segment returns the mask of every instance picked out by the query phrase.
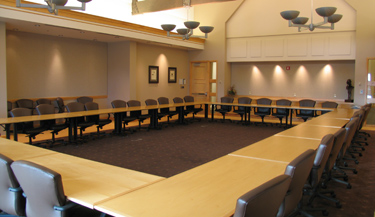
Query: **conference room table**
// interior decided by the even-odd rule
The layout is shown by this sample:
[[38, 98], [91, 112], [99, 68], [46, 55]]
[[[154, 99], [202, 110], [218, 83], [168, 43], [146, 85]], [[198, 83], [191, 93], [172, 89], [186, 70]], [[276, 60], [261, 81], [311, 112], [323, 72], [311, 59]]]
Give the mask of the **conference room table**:
[[236, 157], [227, 155], [220, 158], [169, 178], [129, 193], [98, 204], [94, 206], [96, 210], [118, 217], [122, 216], [131, 217], [190, 217], [195, 216], [216, 217], [231, 216], [234, 212], [237, 199], [249, 190], [257, 187], [267, 181], [279, 175], [284, 174], [287, 163], [276, 162], [240, 157]]

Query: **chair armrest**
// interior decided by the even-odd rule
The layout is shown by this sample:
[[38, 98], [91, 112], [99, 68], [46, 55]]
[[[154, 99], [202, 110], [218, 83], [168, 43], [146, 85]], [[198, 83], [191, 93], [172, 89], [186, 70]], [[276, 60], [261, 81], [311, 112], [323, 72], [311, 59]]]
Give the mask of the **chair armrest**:
[[72, 202], [68, 202], [66, 205], [62, 206], [54, 206], [54, 210], [62, 212], [63, 211], [65, 211], [73, 207], [79, 205]]
[[9, 187], [9, 191], [14, 192], [22, 192], [22, 188], [20, 187], [15, 188], [11, 187]]

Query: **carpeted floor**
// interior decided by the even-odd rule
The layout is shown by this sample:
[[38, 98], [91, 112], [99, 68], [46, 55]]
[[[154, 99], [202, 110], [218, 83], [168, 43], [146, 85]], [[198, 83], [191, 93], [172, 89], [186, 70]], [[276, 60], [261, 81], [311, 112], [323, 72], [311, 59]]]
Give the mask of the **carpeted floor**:
[[[71, 145], [54, 147], [53, 150], [122, 167], [157, 175], [165, 177], [169, 177], [207, 162], [268, 137], [283, 130], [284, 129], [276, 127], [252, 126], [244, 126], [232, 123], [211, 123], [204, 121], [184, 126], [180, 125], [159, 130], [145, 131], [138, 132], [124, 137], [116, 136], [95, 140], [89, 142], [78, 146]], [[358, 174], [348, 173], [352, 189], [346, 189], [346, 186], [331, 181], [328, 185], [328, 189], [334, 189], [343, 206], [341, 209], [335, 207], [334, 203], [325, 201], [321, 199], [316, 199], [313, 205], [327, 207], [330, 214], [329, 216], [342, 217], [374, 217], [375, 201], [375, 131], [368, 131], [372, 136], [369, 140], [369, 145], [361, 158], [359, 158], [360, 163], [354, 166], [358, 169]], [[313, 213], [315, 217], [323, 216], [321, 212]]]

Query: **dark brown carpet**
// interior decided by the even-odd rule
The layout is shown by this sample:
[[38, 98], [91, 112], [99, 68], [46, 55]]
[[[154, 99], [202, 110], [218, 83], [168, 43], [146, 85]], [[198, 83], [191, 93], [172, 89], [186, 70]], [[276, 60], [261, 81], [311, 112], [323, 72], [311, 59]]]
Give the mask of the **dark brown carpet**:
[[[182, 126], [178, 125], [174, 127], [163, 128], [162, 130], [142, 131], [124, 137], [116, 136], [95, 140], [89, 142], [78, 146], [71, 145], [54, 147], [53, 150], [97, 161], [165, 177], [169, 177], [220, 157], [243, 147], [270, 136], [283, 130], [277, 127], [251, 126], [244, 126], [232, 123], [211, 123], [204, 121]], [[335, 204], [318, 198], [314, 202], [315, 206], [323, 206], [327, 208], [331, 216], [338, 217], [373, 217], [375, 206], [375, 132], [367, 131], [372, 135], [369, 139], [369, 145], [359, 159], [360, 163], [357, 165], [349, 165], [357, 168], [359, 174], [348, 173], [352, 189], [346, 189], [345, 185], [331, 181], [328, 185], [328, 189], [334, 190], [343, 207], [340, 209], [335, 207]], [[318, 217], [323, 216], [321, 212], [313, 212], [312, 215]]]

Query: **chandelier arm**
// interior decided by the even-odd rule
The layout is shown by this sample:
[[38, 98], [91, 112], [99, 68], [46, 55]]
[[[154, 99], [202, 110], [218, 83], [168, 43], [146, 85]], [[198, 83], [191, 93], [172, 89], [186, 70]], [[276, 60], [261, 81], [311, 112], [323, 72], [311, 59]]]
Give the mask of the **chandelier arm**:
[[80, 3], [83, 4], [79, 7], [75, 6], [56, 6], [56, 9], [64, 9], [79, 10], [85, 10], [86, 6], [85, 8], [86, 3], [82, 3], [84, 2]]

